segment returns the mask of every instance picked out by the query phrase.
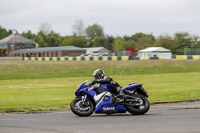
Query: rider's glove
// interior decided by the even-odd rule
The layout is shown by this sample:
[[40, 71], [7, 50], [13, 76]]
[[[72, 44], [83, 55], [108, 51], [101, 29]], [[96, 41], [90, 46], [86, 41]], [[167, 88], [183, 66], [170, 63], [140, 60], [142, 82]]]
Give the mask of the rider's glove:
[[93, 80], [90, 84], [87, 85], [91, 86], [95, 84], [97, 83]]

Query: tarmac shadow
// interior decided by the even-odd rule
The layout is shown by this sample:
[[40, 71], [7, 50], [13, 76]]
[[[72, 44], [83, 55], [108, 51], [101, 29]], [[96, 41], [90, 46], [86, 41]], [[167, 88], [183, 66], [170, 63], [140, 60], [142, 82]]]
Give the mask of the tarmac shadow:
[[160, 114], [150, 113], [142, 115], [133, 115], [129, 113], [125, 113], [127, 114], [94, 114], [89, 117], [120, 117], [118, 116], [122, 117], [126, 117], [128, 116], [131, 117], [129, 116], [136, 117], [149, 116], [155, 115], [159, 115]]

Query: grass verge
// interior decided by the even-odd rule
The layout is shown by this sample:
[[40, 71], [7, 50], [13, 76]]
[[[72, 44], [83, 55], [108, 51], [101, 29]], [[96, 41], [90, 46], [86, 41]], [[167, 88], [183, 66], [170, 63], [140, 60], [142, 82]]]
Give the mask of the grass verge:
[[185, 61], [167, 60], [148, 60], [144, 61], [59, 61], [56, 62], [52, 61], [1, 61], [0, 64], [0, 80], [21, 79], [32, 79], [47, 78], [76, 77], [80, 77], [91, 76], [93, 71], [96, 69], [100, 68], [104, 70], [107, 74], [112, 75], [137, 75], [156, 74], [181, 73], [196, 72], [200, 72], [200, 61], [190, 60]]
[[[76, 77], [70, 76], [72, 77], [56, 78], [49, 78], [27, 79], [20, 79], [0, 80], [0, 112], [4, 112], [23, 111], [27, 112], [34, 111], [41, 111], [63, 109], [68, 109], [71, 101], [74, 97], [74, 92], [78, 85], [87, 79], [92, 80], [91, 76], [80, 77]], [[118, 75], [114, 74], [110, 75], [114, 80], [118, 81], [121, 86], [126, 86], [130, 83], [134, 83], [136, 82], [140, 83], [144, 83], [144, 87], [149, 93], [149, 99], [151, 103], [160, 102], [184, 101], [189, 100], [195, 100], [200, 99], [200, 88], [199, 90], [200, 82], [200, 72], [189, 72], [185, 73], [174, 73], [154, 74], [150, 74], [134, 75], [130, 74], [126, 75]]]

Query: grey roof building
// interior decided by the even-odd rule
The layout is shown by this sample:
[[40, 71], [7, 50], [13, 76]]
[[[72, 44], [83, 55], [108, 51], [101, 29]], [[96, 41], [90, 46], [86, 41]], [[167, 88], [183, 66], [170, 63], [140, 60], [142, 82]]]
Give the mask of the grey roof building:
[[86, 52], [86, 50], [85, 49], [73, 46], [62, 46], [60, 47], [49, 47], [39, 48], [23, 49], [19, 49], [10, 53], [14, 54], [12, 55], [17, 55], [31, 57], [55, 57], [72, 56], [78, 56], [82, 54], [85, 54]]
[[37, 57], [55, 57], [72, 56], [78, 56], [86, 53], [86, 51], [85, 49], [73, 46], [52, 47], [36, 48], [36, 43], [31, 40], [24, 37], [20, 35], [14, 34], [11, 35], [1, 40], [0, 41], [0, 56], [6, 56], [4, 55], [11, 56], [18, 56]]
[[1, 40], [0, 41], [0, 47], [4, 44], [8, 44], [6, 45], [11, 44], [15, 43], [14, 44], [22, 43], [26, 44], [35, 43], [33, 41], [24, 37], [20, 35], [14, 34], [11, 35]]
[[99, 53], [100, 54], [107, 53], [111, 52], [109, 50], [103, 47], [93, 47], [89, 48], [83, 48], [86, 49], [86, 53], [88, 54], [93, 53]]
[[6, 54], [4, 55], [10, 56], [11, 51], [13, 51], [19, 49], [30, 48], [34, 48], [36, 47], [36, 43], [31, 40], [24, 37], [20, 35], [14, 34], [11, 35], [1, 40], [0, 41], [0, 50], [5, 52], [2, 53], [1, 51], [1, 54]]
[[57, 51], [87, 51], [85, 49], [73, 46], [62, 46], [60, 47], [49, 47], [39, 48], [25, 49], [20, 49], [13, 52], [12, 53], [14, 54], [23, 53], [27, 53], [42, 52]]

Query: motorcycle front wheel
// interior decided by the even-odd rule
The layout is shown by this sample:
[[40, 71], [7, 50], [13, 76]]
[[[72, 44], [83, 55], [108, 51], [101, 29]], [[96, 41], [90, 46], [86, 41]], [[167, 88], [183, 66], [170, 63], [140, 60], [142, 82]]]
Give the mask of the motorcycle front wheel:
[[126, 106], [127, 111], [132, 114], [135, 115], [142, 115], [146, 113], [150, 108], [150, 104], [148, 100], [143, 95], [137, 94], [132, 94], [134, 95], [130, 95], [136, 97], [138, 101], [136, 104], [135, 102], [130, 104], [132, 104], [132, 106], [128, 105], [130, 106]]
[[89, 100], [91, 99], [87, 99], [86, 102], [85, 100], [86, 104], [83, 104], [82, 100], [81, 102], [81, 98], [77, 97], [71, 102], [70, 107], [72, 112], [77, 115], [82, 117], [89, 116], [94, 112], [95, 108], [94, 104]]

